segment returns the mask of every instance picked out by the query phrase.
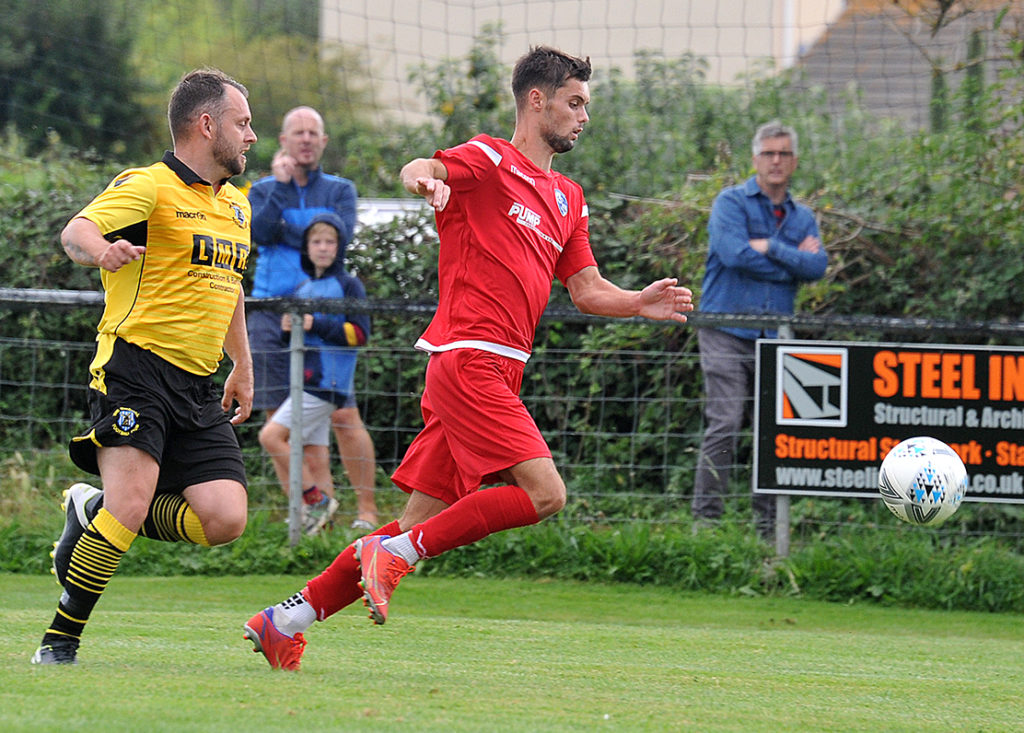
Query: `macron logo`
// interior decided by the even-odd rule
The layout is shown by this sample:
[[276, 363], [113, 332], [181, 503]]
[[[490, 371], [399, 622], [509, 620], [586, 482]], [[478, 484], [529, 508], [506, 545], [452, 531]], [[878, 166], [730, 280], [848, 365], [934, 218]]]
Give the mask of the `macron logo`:
[[520, 203], [514, 203], [511, 207], [508, 213], [509, 216], [515, 216], [518, 223], [533, 229], [538, 228], [541, 222], [541, 216]]
[[533, 186], [536, 186], [535, 180], [518, 169], [514, 164], [510, 164], [510, 172], [524, 180]]

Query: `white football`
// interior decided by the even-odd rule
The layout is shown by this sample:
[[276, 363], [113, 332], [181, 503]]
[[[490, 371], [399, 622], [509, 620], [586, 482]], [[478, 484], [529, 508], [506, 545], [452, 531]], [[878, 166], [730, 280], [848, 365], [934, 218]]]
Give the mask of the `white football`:
[[882, 461], [879, 476], [879, 490], [883, 501], [893, 514], [903, 521], [917, 525], [936, 526], [948, 519], [957, 509], [965, 496], [967, 485], [967, 471], [958, 454], [946, 444], [932, 437], [922, 436], [907, 439], [894, 446]]

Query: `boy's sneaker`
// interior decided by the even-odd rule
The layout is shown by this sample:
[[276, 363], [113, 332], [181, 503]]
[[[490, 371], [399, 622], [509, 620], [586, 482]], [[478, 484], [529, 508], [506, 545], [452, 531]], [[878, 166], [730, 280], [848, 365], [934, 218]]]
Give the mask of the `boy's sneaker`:
[[79, 640], [67, 637], [45, 642], [37, 649], [31, 659], [31, 664], [48, 665], [72, 665], [77, 664], [76, 654], [79, 644]]
[[334, 498], [325, 494], [321, 501], [312, 505], [304, 505], [307, 510], [304, 514], [303, 519], [303, 523], [304, 531], [307, 536], [312, 536], [317, 534], [325, 527], [331, 524], [334, 515], [338, 509], [339, 505], [338, 501]]
[[244, 625], [245, 633], [244, 637], [250, 640], [254, 645], [253, 653], [261, 652], [272, 668], [299, 671], [301, 657], [307, 643], [301, 632], [291, 637], [279, 631], [273, 621], [273, 607], [268, 607], [254, 616]]
[[72, 552], [79, 539], [95, 514], [99, 502], [93, 500], [98, 497], [102, 498], [102, 489], [83, 483], [76, 483], [63, 492], [62, 509], [66, 511], [66, 520], [62, 533], [53, 546], [53, 550], [50, 554], [53, 561], [51, 570], [63, 588], [65, 583]]
[[385, 624], [387, 617], [389, 600], [401, 578], [416, 569], [403, 558], [392, 553], [382, 546], [382, 541], [389, 538], [378, 534], [357, 539], [354, 545], [355, 555], [360, 566], [362, 579], [359, 584], [363, 590], [364, 604], [370, 611], [369, 617], [377, 624]]

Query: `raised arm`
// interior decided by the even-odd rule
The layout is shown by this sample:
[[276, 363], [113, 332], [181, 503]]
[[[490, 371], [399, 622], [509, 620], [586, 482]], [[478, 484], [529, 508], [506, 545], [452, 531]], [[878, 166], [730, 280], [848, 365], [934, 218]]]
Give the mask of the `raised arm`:
[[400, 175], [400, 179], [406, 190], [413, 194], [424, 197], [433, 208], [439, 211], [443, 210], [447, 204], [451, 194], [450, 188], [445, 182], [448, 178], [447, 168], [439, 160], [432, 158], [419, 158], [411, 161], [402, 168]]
[[639, 316], [654, 320], [672, 320], [684, 323], [687, 319], [685, 313], [693, 310], [692, 293], [688, 288], [677, 286], [677, 278], [666, 278], [655, 281], [640, 291], [623, 290], [603, 277], [595, 266], [588, 266], [567, 279], [566, 284], [574, 304], [581, 312], [610, 317], [630, 317]]

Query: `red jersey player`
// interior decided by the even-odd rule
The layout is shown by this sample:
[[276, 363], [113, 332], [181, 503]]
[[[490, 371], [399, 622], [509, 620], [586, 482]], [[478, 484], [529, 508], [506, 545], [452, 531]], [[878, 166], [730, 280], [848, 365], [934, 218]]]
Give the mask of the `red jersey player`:
[[513, 73], [512, 88], [516, 103], [516, 128], [510, 142], [481, 135], [463, 144], [408, 163], [400, 174], [406, 190], [425, 197], [436, 212], [439, 237], [439, 308], [416, 346], [430, 353], [421, 405], [425, 423], [392, 478], [410, 496], [401, 517], [347, 547], [322, 574], [288, 599], [257, 614], [245, 626], [247, 636], [273, 667], [297, 669], [306, 642], [302, 633], [316, 620], [323, 620], [362, 595], [375, 623], [384, 624], [392, 591], [419, 559], [474, 542], [494, 532], [535, 523], [563, 508], [567, 491], [546, 443], [519, 396], [524, 365], [529, 358], [537, 324], [549, 300], [553, 278], [565, 284], [577, 309], [589, 314], [685, 322], [693, 294], [673, 278], [659, 279], [640, 291], [625, 291], [600, 276], [589, 243], [587, 206], [580, 186], [550, 168], [554, 154], [571, 151], [588, 118], [590, 62], [539, 46], [519, 59]]

